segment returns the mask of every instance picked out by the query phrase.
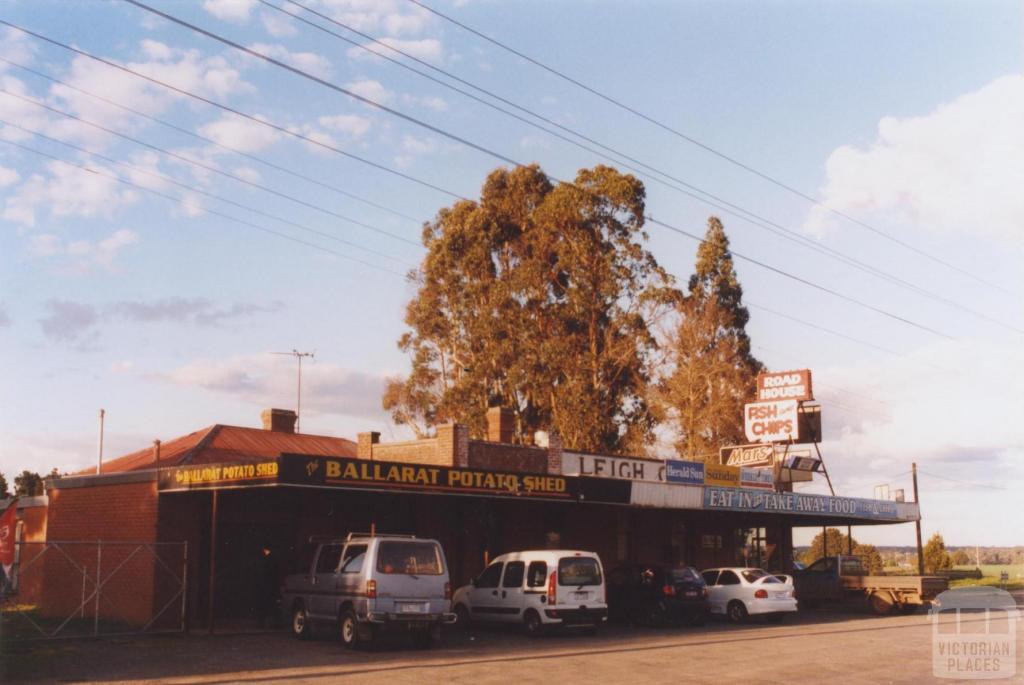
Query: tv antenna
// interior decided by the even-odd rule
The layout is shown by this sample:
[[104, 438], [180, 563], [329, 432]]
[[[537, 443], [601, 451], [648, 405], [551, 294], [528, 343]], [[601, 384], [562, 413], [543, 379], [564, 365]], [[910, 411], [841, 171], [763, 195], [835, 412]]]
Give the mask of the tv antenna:
[[302, 377], [302, 362], [304, 357], [314, 358], [316, 352], [301, 352], [294, 349], [289, 352], [271, 352], [271, 354], [293, 356], [297, 361], [297, 396], [296, 417], [295, 432], [300, 433], [301, 401]]

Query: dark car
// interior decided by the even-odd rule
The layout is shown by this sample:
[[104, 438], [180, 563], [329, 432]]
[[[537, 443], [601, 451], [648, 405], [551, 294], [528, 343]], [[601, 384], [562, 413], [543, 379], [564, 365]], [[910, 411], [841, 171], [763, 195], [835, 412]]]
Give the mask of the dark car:
[[609, 616], [611, 620], [632, 624], [639, 624], [656, 626], [668, 623], [684, 623], [699, 625], [704, 623], [710, 611], [707, 588], [698, 570], [687, 566], [665, 566], [653, 564], [628, 564], [616, 568], [608, 573], [607, 583]]

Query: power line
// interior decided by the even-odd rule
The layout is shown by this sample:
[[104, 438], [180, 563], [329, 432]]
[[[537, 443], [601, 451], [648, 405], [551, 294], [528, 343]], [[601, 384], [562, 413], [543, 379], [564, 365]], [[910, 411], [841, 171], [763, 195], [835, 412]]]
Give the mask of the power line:
[[[241, 219], [210, 208], [204, 208], [205, 212], [232, 222], [339, 257], [346, 260], [355, 262], [371, 268], [404, 278], [403, 274], [392, 270], [332, 249]], [[180, 206], [184, 199], [132, 182], [114, 174], [107, 174], [84, 165], [78, 164], [42, 151], [1, 137], [0, 142], [72, 167], [88, 173], [104, 177], [133, 188], [162, 198]]]
[[387, 236], [405, 243], [419, 247], [419, 243], [366, 223], [282, 192], [180, 154], [127, 135], [76, 115], [12, 92], [0, 87], [0, 93], [10, 96], [120, 138], [140, 146], [182, 161], [209, 172], [214, 173], [300, 205], [348, 222], [365, 229]]
[[979, 488], [985, 488], [999, 490], [1011, 490], [1011, 488], [1004, 487], [990, 484], [980, 483], [939, 475], [918, 469], [918, 474], [926, 475], [930, 477], [961, 484], [968, 485]]
[[507, 51], [564, 80], [696, 146], [725, 161], [765, 180], [795, 195], [883, 238], [932, 261], [969, 277], [978, 282], [1011, 295], [1016, 295], [1005, 288], [982, 278], [964, 269], [886, 233], [879, 229], [846, 213], [831, 207], [810, 195], [783, 182], [664, 123], [615, 98], [593, 88], [544, 63], [457, 20], [452, 17], [417, 0], [408, 1], [502, 49]]
[[198, 194], [291, 226], [296, 228], [349, 246], [386, 259], [402, 263], [399, 259], [385, 253], [346, 240], [329, 233], [308, 227], [304, 225], [276, 215], [256, 209], [244, 204], [178, 181], [168, 176], [145, 169], [137, 165], [122, 161], [22, 126], [0, 119], [0, 124], [18, 129], [41, 138], [120, 166], [127, 168], [141, 174], [155, 178], [179, 187], [186, 191]]
[[130, 74], [177, 93], [204, 103], [310, 144], [343, 156], [457, 199], [469, 200], [461, 195], [387, 166], [359, 156], [293, 130], [286, 127], [247, 113], [134, 70], [107, 59], [92, 54], [84, 50], [51, 38], [0, 18], [0, 24], [20, 31], [42, 41], [96, 61], [123, 72]]
[[114, 101], [61, 80], [38, 70], [0, 56], [0, 62], [4, 63], [51, 82], [160, 125], [203, 142], [304, 181], [332, 191], [350, 199], [389, 213], [417, 224], [421, 223], [421, 220], [338, 187], [277, 164], [261, 157], [234, 148], [175, 124]]
[[[586, 151], [624, 167], [644, 177], [805, 248], [824, 255], [888, 282], [973, 315], [1001, 327], [1021, 333], [1024, 331], [1007, 323], [937, 294], [931, 289], [919, 286], [835, 249], [819, 244], [791, 229], [654, 167], [536, 112], [378, 39], [295, 0], [284, 0], [292, 5], [406, 58], [531, 116], [607, 151], [601, 152], [460, 88], [391, 57], [307, 19], [287, 11], [267, 0], [258, 0], [265, 6], [450, 90]], [[652, 172], [647, 173], [617, 157], [624, 158]], [[680, 187], [651, 174], [661, 175], [685, 187]]]
[[[136, 0], [123, 0], [130, 4], [249, 55], [340, 93], [457, 142], [516, 167], [527, 168], [525, 164], [503, 154], [393, 108], [357, 94], [348, 89], [256, 51], [220, 35], [158, 10]], [[905, 324], [947, 339], [953, 339], [951, 336], [929, 327], [795, 275], [756, 259], [733, 251], [733, 256], [794, 281], [901, 322]], [[646, 220], [703, 244], [704, 239], [689, 232], [648, 216]], [[570, 186], [582, 192], [588, 192], [573, 184], [548, 175], [553, 181]]]
[[[794, 322], [850, 341], [894, 356], [909, 357], [906, 353], [891, 349], [814, 323], [748, 301], [745, 306], [760, 310]], [[951, 369], [925, 361], [921, 363], [943, 372], [954, 374], [960, 373], [955, 370]]]

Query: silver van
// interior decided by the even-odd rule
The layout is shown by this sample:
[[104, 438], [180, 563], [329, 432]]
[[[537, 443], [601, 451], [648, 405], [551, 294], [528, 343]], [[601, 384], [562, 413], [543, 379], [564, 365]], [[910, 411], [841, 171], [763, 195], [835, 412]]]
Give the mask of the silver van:
[[286, 577], [281, 593], [282, 608], [291, 614], [291, 632], [299, 639], [309, 639], [315, 627], [330, 626], [339, 633], [342, 643], [349, 648], [372, 642], [380, 632], [408, 632], [422, 646], [429, 646], [439, 638], [441, 623], [454, 621], [454, 614], [450, 613], [451, 593], [448, 568], [442, 547], [437, 541], [401, 535], [348, 534], [347, 538], [320, 542], [308, 572]]

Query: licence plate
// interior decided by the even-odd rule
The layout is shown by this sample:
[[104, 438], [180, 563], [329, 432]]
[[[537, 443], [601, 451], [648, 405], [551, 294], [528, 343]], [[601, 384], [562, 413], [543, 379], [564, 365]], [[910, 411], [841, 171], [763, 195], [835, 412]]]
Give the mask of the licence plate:
[[576, 600], [584, 600], [589, 599], [591, 593], [584, 591], [577, 591], [572, 593], [572, 598]]
[[399, 613], [428, 613], [429, 608], [427, 603], [415, 602], [404, 602], [402, 603], [398, 603], [397, 607]]
[[695, 591], [686, 591], [685, 594], [686, 597], [696, 597], [698, 593]]
[[788, 590], [783, 592], [778, 592], [774, 593], [776, 598], [781, 599], [787, 598], [789, 593], [788, 594]]

